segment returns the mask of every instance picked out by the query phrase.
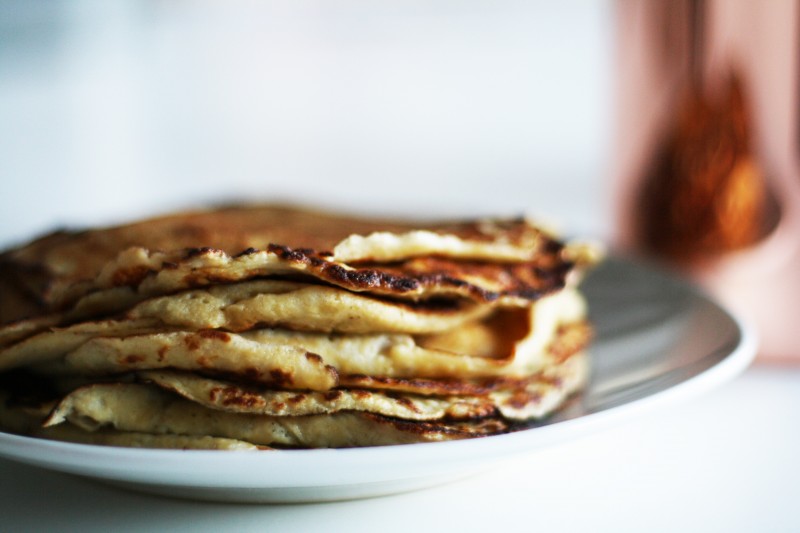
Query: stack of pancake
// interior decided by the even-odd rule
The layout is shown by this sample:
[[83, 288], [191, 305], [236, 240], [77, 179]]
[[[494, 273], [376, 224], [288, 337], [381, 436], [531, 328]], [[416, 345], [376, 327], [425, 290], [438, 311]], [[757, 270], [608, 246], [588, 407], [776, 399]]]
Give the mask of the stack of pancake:
[[248, 449], [365, 446], [460, 439], [509, 432], [521, 423], [548, 416], [586, 383], [588, 372], [586, 348], [591, 335], [585, 303], [577, 289], [582, 271], [595, 260], [590, 247], [564, 244], [524, 219], [426, 223], [358, 218], [285, 206], [241, 206], [177, 214], [118, 227], [76, 232], [57, 232], [0, 255], [0, 427], [14, 433], [85, 443], [168, 448]]

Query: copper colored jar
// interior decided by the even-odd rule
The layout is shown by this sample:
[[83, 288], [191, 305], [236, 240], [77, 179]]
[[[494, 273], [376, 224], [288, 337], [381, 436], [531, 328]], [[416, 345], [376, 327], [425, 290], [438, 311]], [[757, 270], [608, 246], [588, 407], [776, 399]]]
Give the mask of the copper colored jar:
[[800, 344], [794, 339], [800, 319], [800, 67], [800, 1], [763, 2], [752, 0], [685, 0], [665, 2], [620, 0], [616, 5], [617, 65], [617, 131], [614, 174], [616, 197], [615, 241], [620, 250], [655, 260], [689, 275], [757, 328], [761, 341], [760, 359], [800, 362]]

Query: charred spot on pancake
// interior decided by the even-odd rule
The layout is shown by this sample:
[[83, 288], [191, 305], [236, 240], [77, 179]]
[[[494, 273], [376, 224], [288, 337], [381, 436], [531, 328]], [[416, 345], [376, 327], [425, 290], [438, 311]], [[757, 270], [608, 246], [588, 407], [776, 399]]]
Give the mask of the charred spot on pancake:
[[310, 254], [306, 254], [299, 250], [295, 250], [287, 246], [271, 243], [267, 247], [267, 251], [276, 255], [282, 259], [295, 262], [308, 262]]
[[216, 403], [222, 394], [225, 388], [221, 387], [214, 387], [209, 390], [209, 400], [214, 403]]
[[330, 365], [325, 365], [325, 370], [327, 374], [331, 377], [334, 384], [338, 384], [340, 377], [339, 379], [339, 374], [336, 368]]
[[544, 239], [543, 252], [550, 254], [560, 254], [565, 247], [563, 243], [557, 240], [550, 238], [546, 238], [548, 239]]
[[286, 400], [291, 404], [298, 404], [306, 400], [307, 396], [306, 394], [302, 393], [298, 393], [293, 395], [292, 395]]
[[323, 397], [328, 401], [333, 401], [337, 400], [341, 398], [343, 394], [341, 391], [337, 390], [331, 390], [333, 391], [328, 391], [324, 393]]
[[252, 247], [248, 247], [248, 248], [244, 250], [233, 256], [235, 258], [243, 257], [257, 253], [258, 251], [257, 249]]
[[209, 339], [213, 339], [218, 340], [224, 342], [230, 342], [231, 338], [230, 334], [223, 331], [212, 329], [205, 329], [197, 332], [197, 335], [202, 338]]
[[115, 271], [112, 277], [112, 286], [118, 286], [137, 285], [150, 274], [155, 272], [148, 267], [143, 265], [141, 265]]
[[189, 335], [184, 338], [184, 342], [187, 347], [190, 351], [194, 351], [200, 348], [200, 343], [199, 336], [195, 335]]
[[248, 366], [243, 369], [243, 375], [248, 379], [255, 381], [261, 379], [262, 373], [257, 367]]
[[187, 248], [185, 251], [185, 258], [192, 258], [221, 252], [220, 250], [210, 247], [197, 247], [195, 248]]
[[523, 391], [515, 391], [506, 401], [505, 403], [510, 406], [519, 409], [521, 409], [532, 403], [536, 403], [541, 402], [542, 394], [538, 392], [530, 393]]
[[412, 411], [417, 412], [421, 412], [410, 399], [402, 396], [399, 396], [394, 398], [396, 402], [402, 405], [406, 408]]
[[311, 352], [307, 352], [304, 354], [307, 360], [313, 363], [317, 364], [321, 364], [324, 362], [323, 358], [319, 355], [315, 353]]
[[341, 264], [327, 260], [312, 250], [303, 248], [294, 249], [284, 245], [270, 244], [267, 250], [282, 259], [290, 262], [309, 265], [317, 269], [324, 279], [338, 284], [363, 290], [375, 288], [384, 288], [398, 292], [410, 292], [420, 288], [420, 282], [416, 279], [406, 276], [388, 274], [382, 270], [369, 268], [347, 268]]
[[269, 372], [273, 382], [279, 386], [284, 386], [291, 385], [294, 381], [293, 376], [289, 373], [283, 371], [279, 369], [274, 369]]
[[263, 399], [256, 395], [246, 392], [239, 388], [231, 386], [222, 389], [222, 404], [227, 407], [234, 406], [245, 408], [254, 408], [252, 407], [263, 405], [264, 403]]

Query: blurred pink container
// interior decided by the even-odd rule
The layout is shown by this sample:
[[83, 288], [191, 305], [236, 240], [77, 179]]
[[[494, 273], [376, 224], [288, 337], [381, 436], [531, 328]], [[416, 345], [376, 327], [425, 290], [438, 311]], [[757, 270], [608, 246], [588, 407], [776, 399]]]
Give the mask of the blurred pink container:
[[[761, 339], [761, 360], [800, 362], [800, 343], [795, 338], [800, 320], [800, 83], [800, 2], [791, 0], [766, 2], [753, 0], [679, 1], [664, 2], [620, 0], [617, 4], [617, 57], [618, 61], [616, 165], [614, 169], [616, 197], [615, 241], [620, 250], [661, 260], [693, 277], [724, 303], [757, 326]], [[654, 155], [666, 136], [675, 131], [683, 95], [694, 76], [711, 95], [719, 92], [733, 70], [741, 77], [747, 111], [750, 155], [761, 172], [758, 178], [778, 203], [778, 209], [768, 206], [766, 216], [778, 216], [776, 225], [747, 246], [708, 254], [688, 261], [658, 250], [639, 232], [643, 218], [660, 216], [642, 196], [646, 181], [653, 179]], [[671, 194], [671, 188], [661, 189], [659, 194]]]

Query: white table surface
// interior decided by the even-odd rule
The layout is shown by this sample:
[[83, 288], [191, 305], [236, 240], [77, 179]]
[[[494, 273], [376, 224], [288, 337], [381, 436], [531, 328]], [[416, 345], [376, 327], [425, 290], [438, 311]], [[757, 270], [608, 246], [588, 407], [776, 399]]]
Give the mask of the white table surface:
[[317, 504], [269, 505], [211, 504], [155, 497], [103, 486], [97, 483], [0, 460], [0, 529], [7, 531], [375, 531], [702, 531], [800, 531], [797, 484], [800, 474], [800, 369], [755, 365], [736, 380], [702, 396], [654, 412], [603, 432], [526, 456], [465, 480], [416, 492], [364, 500]]

